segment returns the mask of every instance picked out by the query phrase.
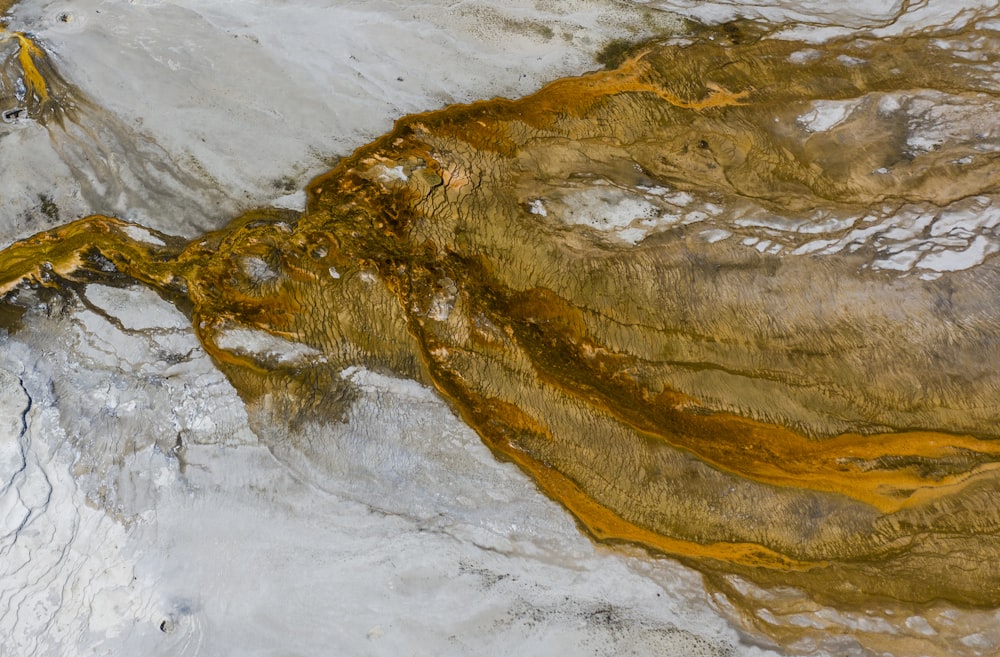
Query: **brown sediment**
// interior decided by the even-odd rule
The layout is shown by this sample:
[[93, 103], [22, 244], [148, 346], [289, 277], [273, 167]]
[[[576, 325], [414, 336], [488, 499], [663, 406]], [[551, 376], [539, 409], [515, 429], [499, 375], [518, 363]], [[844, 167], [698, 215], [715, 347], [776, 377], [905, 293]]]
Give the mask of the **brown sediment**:
[[27, 94], [38, 97], [38, 101], [42, 103], [48, 102], [49, 96], [46, 82], [35, 64], [35, 60], [45, 56], [43, 52], [29, 39], [23, 34], [14, 32], [13, 37], [17, 40], [19, 47], [19, 52], [18, 56], [27, 86]]
[[[189, 300], [199, 338], [251, 405], [278, 389], [312, 414], [324, 413], [324, 392], [342, 368], [361, 362], [433, 383], [498, 456], [515, 461], [599, 539], [632, 542], [685, 559], [715, 577], [737, 574], [765, 586], [795, 585], [839, 605], [877, 598], [917, 604], [936, 599], [981, 606], [1000, 605], [1000, 424], [1000, 306], [993, 300], [1000, 273], [992, 262], [930, 282], [864, 269], [872, 247], [828, 257], [775, 257], [730, 244], [699, 241], [695, 229], [677, 228], [628, 247], [594, 230], [530, 212], [538, 199], [557, 206], [578, 192], [668, 186], [737, 212], [751, 206], [798, 217], [820, 209], [857, 216], [907, 204], [934, 207], [996, 192], [1000, 177], [997, 153], [956, 138], [924, 153], [905, 149], [906, 120], [878, 108], [885, 94], [943, 93], [986, 107], [996, 99], [995, 48], [978, 46], [989, 62], [971, 62], [940, 44], [961, 39], [1000, 40], [990, 32], [834, 41], [820, 46], [767, 38], [747, 27], [739, 40], [693, 37], [681, 45], [650, 45], [616, 69], [556, 82], [520, 101], [494, 100], [411, 116], [310, 184], [304, 214], [260, 210], [185, 246], [157, 246], [132, 240], [123, 221], [95, 216], [19, 243], [0, 254], [0, 291], [14, 301], [25, 284], [47, 285], [111, 270]], [[217, 346], [221, 335], [234, 328], [252, 328], [310, 346], [325, 355], [321, 362], [281, 366]], [[812, 135], [794, 123], [814, 100], [860, 100], [846, 127]]]
[[56, 70], [45, 51], [26, 33], [8, 31], [0, 21], [0, 110], [3, 114], [3, 121], [32, 118], [43, 123], [54, 121], [58, 124], [62, 122], [64, 114], [73, 110], [77, 99], [67, 102], [74, 91]]

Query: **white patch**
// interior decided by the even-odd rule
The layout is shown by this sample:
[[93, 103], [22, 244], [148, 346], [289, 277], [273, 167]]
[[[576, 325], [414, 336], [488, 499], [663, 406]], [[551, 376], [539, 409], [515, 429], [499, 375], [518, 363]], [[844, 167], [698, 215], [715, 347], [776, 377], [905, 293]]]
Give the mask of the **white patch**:
[[146, 287], [139, 285], [127, 288], [118, 288], [92, 283], [85, 288], [84, 295], [89, 302], [111, 316], [117, 319], [126, 330], [168, 329], [173, 330], [190, 330], [190, 323], [174, 306]]
[[131, 224], [124, 226], [123, 230], [128, 236], [134, 240], [159, 246], [165, 246], [165, 243], [144, 227], [138, 225]]
[[242, 353], [250, 355], [258, 359], [282, 365], [297, 364], [308, 365], [326, 362], [326, 358], [321, 351], [312, 347], [285, 339], [263, 331], [244, 328], [228, 328], [221, 331], [214, 341], [218, 347], [238, 354]]
[[976, 231], [993, 229], [1000, 224], [1000, 207], [993, 205], [988, 198], [981, 197], [974, 200], [966, 207], [947, 209], [941, 212], [930, 228], [930, 234], [934, 237], [939, 237], [960, 231], [967, 234]]
[[838, 240], [832, 239], [828, 239], [824, 240], [815, 240], [802, 245], [790, 251], [792, 255], [805, 255], [819, 252], [829, 248], [833, 245], [837, 244]]
[[629, 244], [636, 244], [644, 239], [648, 234], [648, 230], [636, 227], [622, 229], [616, 232], [615, 236], [619, 239]]
[[293, 193], [279, 197], [270, 202], [273, 207], [298, 211], [305, 211], [307, 202], [307, 196], [305, 190], [300, 190]]
[[532, 200], [529, 206], [529, 209], [532, 214], [538, 215], [544, 217], [548, 214], [544, 204], [541, 199]]
[[727, 230], [715, 228], [717, 229], [710, 229], [702, 231], [699, 235], [708, 243], [716, 243], [722, 241], [731, 237], [733, 233]]
[[807, 49], [805, 50], [797, 51], [788, 56], [789, 62], [796, 64], [806, 64], [811, 62], [822, 56], [821, 51], [814, 49]]
[[893, 114], [901, 109], [902, 106], [899, 99], [896, 95], [886, 94], [879, 100], [878, 109], [879, 114], [884, 116]]
[[837, 217], [830, 216], [826, 217], [815, 217], [808, 222], [800, 225], [796, 228], [796, 232], [803, 234], [813, 234], [836, 233], [846, 230], [854, 226], [857, 220], [855, 217]]
[[914, 151], [921, 151], [925, 152], [933, 150], [941, 146], [944, 140], [941, 136], [935, 135], [928, 135], [912, 134], [907, 139], [907, 146]]
[[688, 192], [677, 192], [675, 193], [663, 196], [663, 200], [673, 205], [680, 207], [685, 207], [694, 201], [694, 197]]
[[257, 256], [244, 256], [241, 261], [244, 273], [255, 283], [264, 283], [273, 281], [277, 279], [279, 275], [266, 261]]
[[905, 620], [906, 627], [924, 636], [932, 636], [938, 634], [925, 618], [920, 616], [911, 616]]
[[457, 296], [458, 289], [456, 284], [450, 278], [443, 278], [437, 282], [441, 288], [441, 292], [434, 295], [426, 315], [430, 319], [437, 321], [447, 321], [454, 306]]
[[829, 130], [843, 122], [860, 103], [856, 100], [837, 101], [820, 100], [812, 102], [812, 110], [800, 116], [796, 120], [803, 128], [810, 132], [823, 132]]
[[872, 263], [872, 268], [877, 270], [882, 269], [901, 271], [909, 271], [922, 254], [918, 251], [901, 251], [886, 258], [877, 260]]
[[608, 185], [599, 185], [578, 190], [562, 198], [562, 206], [557, 214], [562, 221], [570, 225], [586, 226], [606, 234], [621, 242], [633, 245], [639, 242], [655, 229], [672, 224], [676, 219], [675, 215], [663, 216], [662, 210], [643, 195], [636, 194]]
[[646, 194], [652, 195], [653, 196], [662, 197], [671, 191], [670, 189], [665, 187], [659, 186], [652, 186], [638, 185], [637, 188]]
[[405, 182], [409, 179], [401, 165], [390, 168], [384, 165], [378, 165], [377, 170], [378, 172], [377, 179], [383, 182], [389, 182], [398, 181]]
[[958, 251], [954, 250], [943, 250], [931, 253], [925, 257], [916, 265], [920, 268], [941, 272], [962, 270], [970, 268], [980, 264], [990, 255], [1000, 250], [1000, 246], [983, 236], [977, 236], [967, 249]]
[[732, 221], [733, 225], [742, 228], [759, 228], [770, 229], [785, 232], [796, 232], [803, 220], [791, 219], [774, 215], [764, 215], [753, 217], [742, 217]]

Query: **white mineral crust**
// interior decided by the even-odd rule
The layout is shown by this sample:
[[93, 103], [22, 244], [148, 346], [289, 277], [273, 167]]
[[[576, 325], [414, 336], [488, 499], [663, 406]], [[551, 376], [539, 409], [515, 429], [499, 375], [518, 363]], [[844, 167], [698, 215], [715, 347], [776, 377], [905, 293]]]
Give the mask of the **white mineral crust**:
[[[149, 290], [89, 285], [76, 301], [37, 303], [18, 332], [0, 342], [0, 656], [179, 655], [753, 655], [775, 654], [744, 642], [694, 572], [666, 559], [596, 546], [514, 466], [500, 463], [429, 388], [354, 367], [341, 374], [359, 393], [343, 422], [299, 427], [253, 426], [237, 393], [202, 350], [182, 313]], [[552, 79], [596, 68], [591, 56], [610, 38], [638, 38], [676, 25], [675, 17], [654, 7], [713, 22], [740, 16], [808, 23], [786, 34], [818, 41], [861, 28], [887, 34], [972, 20], [989, 1], [928, 0], [899, 17], [903, 1], [615, 2], [608, 0], [470, 2], [141, 0], [26, 0], [13, 7], [8, 29], [31, 32], [91, 107], [57, 136], [30, 120], [0, 125], [0, 245], [84, 214], [106, 211], [168, 233], [194, 235], [245, 209], [267, 203], [301, 209], [303, 185], [339, 157], [386, 131], [401, 114], [497, 95], [520, 97]], [[832, 254], [878, 238], [881, 252], [871, 268], [929, 276], [973, 266], [997, 250], [998, 207], [992, 198], [970, 198], [933, 212], [908, 207], [890, 216], [789, 218], [752, 213], [735, 218], [704, 199], [662, 188], [588, 188], [559, 201], [534, 198], [531, 208], [626, 244], [692, 222], [706, 242], [731, 240], [776, 255]], [[885, 110], [911, 113], [913, 150], [985, 134], [972, 106], [889, 97]], [[236, 327], [224, 337], [255, 357], [296, 363], [312, 355], [301, 347]], [[801, 117], [799, 129], [818, 133], [850, 120], [851, 103], [817, 103]], [[800, 623], [877, 628], [869, 620], [812, 615]], [[845, 643], [833, 647], [803, 646], [802, 654], [842, 654]], [[916, 616], [904, 624], [916, 636], [936, 631]], [[156, 244], [155, 234], [134, 227], [132, 237]], [[982, 633], [966, 636], [968, 645], [992, 640]], [[948, 132], [958, 122], [969, 135]]]

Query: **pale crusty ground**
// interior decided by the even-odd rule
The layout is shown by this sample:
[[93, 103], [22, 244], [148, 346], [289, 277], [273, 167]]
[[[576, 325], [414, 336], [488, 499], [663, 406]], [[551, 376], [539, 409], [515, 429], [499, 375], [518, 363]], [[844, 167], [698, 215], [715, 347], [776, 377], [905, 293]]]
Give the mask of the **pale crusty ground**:
[[[704, 595], [698, 576], [678, 566], [596, 548], [514, 468], [499, 463], [438, 399], [420, 386], [356, 369], [344, 373], [362, 392], [344, 425], [305, 428], [313, 446], [308, 459], [279, 462], [259, 443], [233, 390], [213, 367], [176, 310], [150, 293], [92, 288], [87, 298], [94, 308], [71, 307], [63, 319], [29, 318], [30, 331], [0, 340], [0, 516], [0, 592], [4, 649], [18, 655], [141, 654], [145, 655], [328, 654], [332, 646], [343, 654], [661, 654], [754, 656], [774, 653], [748, 645]], [[56, 204], [59, 222], [98, 210], [111, 211], [173, 233], [192, 235], [250, 207], [271, 202], [293, 207], [303, 202], [299, 189], [334, 160], [382, 133], [402, 114], [495, 95], [522, 96], [549, 80], [595, 68], [592, 56], [608, 38], [637, 38], [675, 25], [673, 17], [630, 4], [603, 2], [354, 2], [82, 2], [19, 2], [9, 21], [10, 29], [30, 31], [52, 53], [64, 75], [100, 109], [80, 124], [114, 128], [114, 141], [92, 140], [166, 165], [164, 178], [175, 190], [178, 171], [198, 177], [189, 196], [154, 195], [155, 177], [113, 187], [101, 169], [54, 147], [49, 131], [36, 124], [0, 125], [0, 245], [57, 222], [43, 211], [43, 195]], [[656, 5], [715, 22], [746, 14], [774, 20], [808, 20], [815, 38], [866, 26], [911, 30], [934, 19], [946, 24], [977, 1], [930, 2], [892, 24], [899, 3], [702, 2], [675, 0]], [[830, 646], [800, 646], [795, 654], [864, 654], [834, 639]], [[883, 621], [876, 617], [822, 618], [833, 626], [868, 627]], [[970, 633], [967, 646], [992, 638]], [[935, 631], [916, 618], [912, 631]]]

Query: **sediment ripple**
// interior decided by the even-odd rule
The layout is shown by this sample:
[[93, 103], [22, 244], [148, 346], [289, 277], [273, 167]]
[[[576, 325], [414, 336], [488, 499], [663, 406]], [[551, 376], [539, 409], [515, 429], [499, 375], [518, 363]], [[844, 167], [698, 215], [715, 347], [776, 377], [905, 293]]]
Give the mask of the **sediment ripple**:
[[[968, 113], [996, 111], [996, 48], [981, 46], [974, 62], [960, 53], [963, 42], [996, 43], [1000, 35], [985, 27], [899, 38], [846, 38], [819, 45], [775, 39], [749, 23], [638, 47], [618, 68], [555, 82], [521, 101], [494, 100], [405, 117], [392, 130], [311, 183], [305, 213], [260, 209], [189, 243], [110, 217], [94, 216], [15, 244], [0, 255], [0, 291], [15, 306], [31, 287], [63, 288], [77, 281], [143, 282], [189, 310], [200, 340], [250, 406], [290, 422], [339, 417], [350, 394], [339, 372], [358, 363], [432, 383], [499, 457], [516, 462], [600, 540], [636, 543], [694, 564], [748, 611], [755, 602], [727, 584], [736, 575], [764, 589], [792, 585], [820, 601], [847, 609], [874, 600], [913, 606], [938, 601], [984, 607], [1000, 605], [998, 470], [999, 367], [994, 225], [980, 221], [967, 236], [949, 233], [948, 214], [993, 207], [1000, 175], [994, 134], [901, 107], [930, 97]], [[882, 226], [826, 253], [802, 248], [819, 231], [837, 234], [828, 245], [864, 225]], [[891, 237], [885, 219], [903, 210], [927, 221], [921, 234]], [[879, 265], [906, 251], [886, 251], [905, 240], [929, 273]], [[241, 347], [254, 333], [267, 338]]]

